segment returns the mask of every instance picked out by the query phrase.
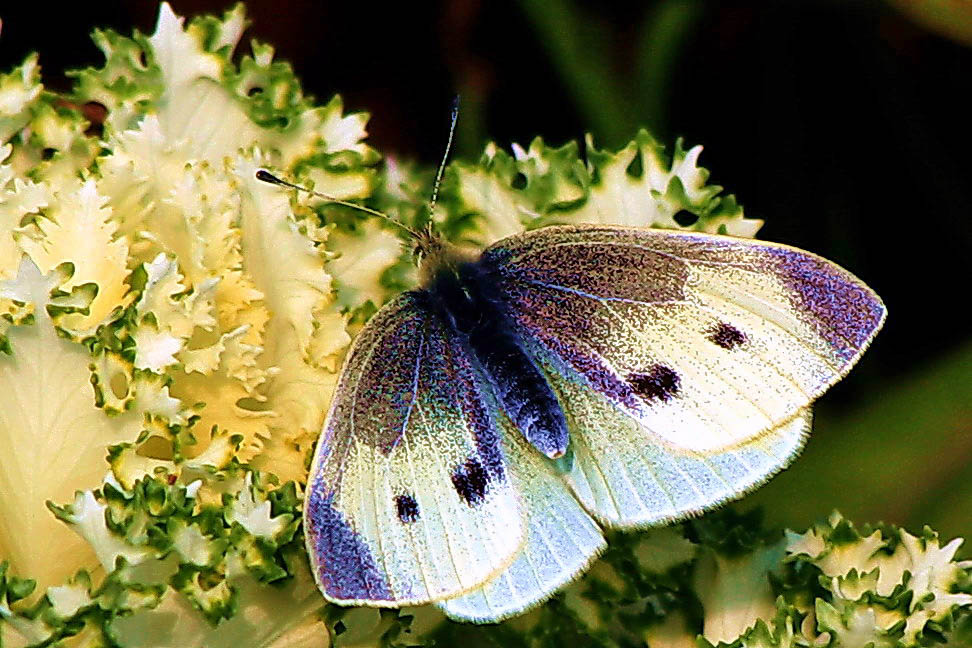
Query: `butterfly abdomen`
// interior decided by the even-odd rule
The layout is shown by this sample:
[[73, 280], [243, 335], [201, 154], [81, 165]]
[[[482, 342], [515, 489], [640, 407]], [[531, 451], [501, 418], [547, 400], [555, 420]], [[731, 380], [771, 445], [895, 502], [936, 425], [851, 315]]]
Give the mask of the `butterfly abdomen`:
[[544, 374], [524, 349], [504, 314], [502, 302], [492, 294], [488, 283], [475, 263], [469, 263], [438, 273], [426, 290], [440, 315], [461, 336], [476, 359], [493, 393], [504, 412], [533, 446], [548, 457], [561, 457], [567, 450], [568, 436], [565, 416]]

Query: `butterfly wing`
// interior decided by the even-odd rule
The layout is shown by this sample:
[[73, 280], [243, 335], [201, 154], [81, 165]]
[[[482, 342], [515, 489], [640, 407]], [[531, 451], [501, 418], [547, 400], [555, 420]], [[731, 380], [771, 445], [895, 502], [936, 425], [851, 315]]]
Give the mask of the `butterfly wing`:
[[501, 572], [481, 588], [460, 597], [443, 601], [438, 604], [452, 619], [482, 623], [495, 623], [520, 613], [543, 602], [587, 567], [607, 547], [599, 526], [565, 487], [561, 476], [555, 472], [549, 461], [533, 448], [515, 428], [506, 421], [504, 442], [514, 483], [521, 494], [528, 513], [527, 540], [509, 568]]
[[619, 527], [642, 526], [675, 520], [719, 505], [754, 489], [789, 464], [802, 448], [810, 431], [811, 415], [809, 409], [800, 410], [792, 420], [751, 440], [714, 452], [698, 452], [678, 450], [660, 443], [644, 426], [579, 381], [567, 379], [554, 371], [547, 374], [564, 407], [573, 445], [574, 461], [566, 479], [576, 498], [605, 525]]
[[454, 620], [481, 623], [497, 623], [539, 605], [580, 574], [607, 546], [600, 529], [584, 509], [599, 512], [598, 518], [610, 525], [653, 522], [681, 517], [688, 511], [698, 511], [715, 506], [757, 486], [783, 467], [800, 450], [810, 430], [810, 410], [803, 410], [792, 421], [749, 442], [715, 454], [670, 454], [646, 441], [642, 427], [590, 391], [564, 381], [553, 374], [550, 379], [566, 406], [566, 414], [576, 441], [574, 467], [567, 476], [573, 496], [547, 462], [512, 429], [505, 438], [519, 443], [509, 453], [514, 480], [529, 509], [527, 541], [510, 567], [473, 592], [437, 604]]
[[[591, 497], [595, 472], [612, 457], [625, 464], [623, 443], [605, 442], [596, 435], [607, 428], [639, 449], [659, 453], [660, 458], [722, 456], [778, 429], [793, 449], [762, 465], [763, 478], [792, 457], [805, 425], [801, 411], [851, 368], [884, 321], [884, 306], [876, 295], [852, 275], [820, 257], [785, 246], [715, 235], [620, 227], [580, 226], [544, 228], [502, 240], [483, 253], [480, 263], [502, 297], [516, 332], [549, 364], [565, 410], [576, 409], [571, 437], [579, 449], [571, 480], [577, 495], [600, 518], [623, 526], [679, 517], [709, 501], [704, 488], [692, 504], [628, 504]], [[594, 396], [611, 405], [594, 424], [579, 414]], [[620, 497], [621, 469], [601, 481], [610, 494]], [[618, 411], [637, 425], [626, 427], [611, 419]], [[689, 472], [688, 489], [704, 475]], [[757, 477], [739, 483], [758, 483]]]
[[310, 471], [304, 513], [307, 547], [316, 581], [326, 598], [338, 603], [389, 606], [426, 603], [470, 591], [510, 564], [524, 540], [525, 515], [511, 481], [495, 414], [489, 408], [470, 357], [429, 306], [425, 292], [404, 293], [377, 313], [357, 337], [345, 363]]

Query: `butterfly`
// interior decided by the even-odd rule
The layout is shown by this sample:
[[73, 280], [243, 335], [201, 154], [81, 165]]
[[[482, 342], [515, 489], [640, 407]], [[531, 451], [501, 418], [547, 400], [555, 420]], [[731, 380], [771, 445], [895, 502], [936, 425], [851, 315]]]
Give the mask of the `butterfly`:
[[346, 358], [309, 472], [303, 522], [311, 568], [323, 596], [338, 604], [392, 607], [435, 603], [456, 620], [495, 623], [541, 603], [580, 573], [606, 548], [602, 528], [632, 529], [679, 520], [749, 492], [787, 465], [800, 450], [810, 429], [810, 404], [851, 369], [881, 327], [887, 313], [879, 297], [851, 273], [816, 255], [784, 245], [712, 234], [621, 226], [547, 226], [503, 239], [474, 254], [452, 246], [430, 230], [413, 233], [420, 260], [421, 287], [399, 295], [377, 312], [358, 334]]

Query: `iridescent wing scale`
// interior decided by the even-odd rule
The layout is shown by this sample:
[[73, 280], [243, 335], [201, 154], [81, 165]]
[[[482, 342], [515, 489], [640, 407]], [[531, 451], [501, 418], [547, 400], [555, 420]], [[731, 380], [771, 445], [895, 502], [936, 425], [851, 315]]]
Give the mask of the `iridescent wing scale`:
[[525, 538], [525, 513], [509, 475], [509, 465], [503, 452], [497, 415], [488, 409], [479, 374], [458, 340], [431, 309], [423, 292], [405, 293], [379, 311], [357, 337], [345, 363], [310, 472], [304, 518], [311, 566], [319, 586], [328, 599], [345, 604], [399, 606], [452, 598], [477, 587], [511, 563]]

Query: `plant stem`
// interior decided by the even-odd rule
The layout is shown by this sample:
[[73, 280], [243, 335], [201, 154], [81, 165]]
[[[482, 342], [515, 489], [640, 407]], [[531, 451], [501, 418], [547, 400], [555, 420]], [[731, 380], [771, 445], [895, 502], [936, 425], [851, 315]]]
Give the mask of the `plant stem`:
[[550, 61], [573, 96], [584, 121], [589, 124], [598, 141], [609, 146], [617, 146], [623, 143], [627, 135], [634, 131], [636, 124], [631, 111], [625, 109], [625, 103], [612, 74], [612, 67], [605, 53], [611, 50], [601, 27], [584, 16], [567, 0], [520, 0], [520, 5], [539, 33], [540, 40], [547, 49]]
[[662, 0], [647, 14], [640, 30], [641, 36], [637, 50], [635, 81], [638, 93], [639, 115], [641, 122], [649, 127], [655, 136], [665, 140], [669, 137], [668, 109], [671, 102], [671, 82], [678, 59], [686, 43], [702, 16], [704, 7], [699, 0]]

